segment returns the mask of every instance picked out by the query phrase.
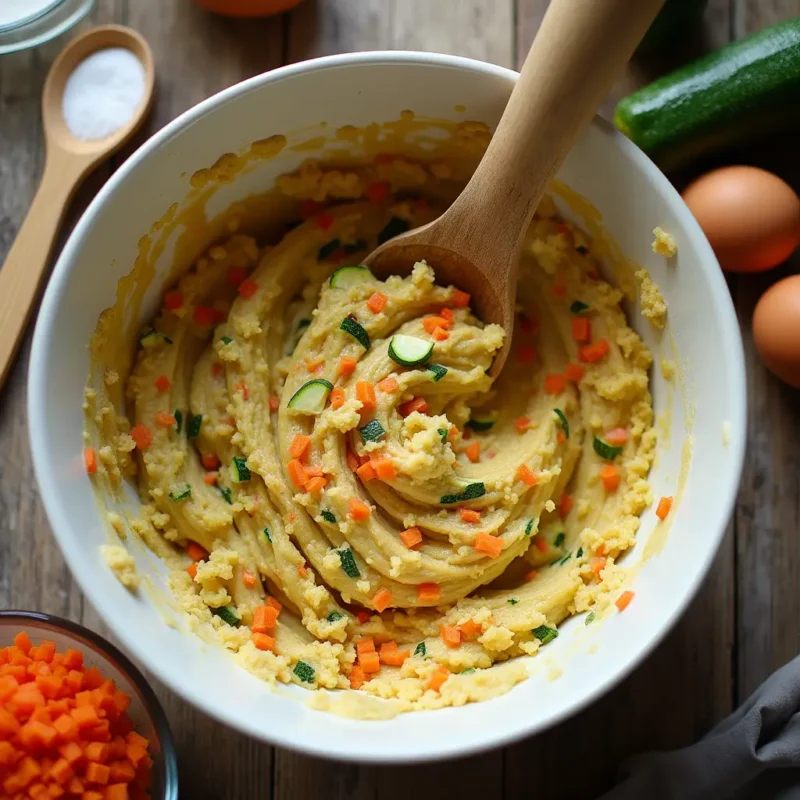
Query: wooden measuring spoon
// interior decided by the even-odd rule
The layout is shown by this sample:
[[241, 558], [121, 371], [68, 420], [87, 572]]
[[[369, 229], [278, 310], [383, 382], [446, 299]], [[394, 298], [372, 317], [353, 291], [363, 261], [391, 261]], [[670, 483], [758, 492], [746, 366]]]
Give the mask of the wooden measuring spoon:
[[518, 262], [524, 235], [549, 181], [563, 162], [579, 132], [587, 125], [659, 10], [664, 0], [552, 0], [489, 147], [467, 186], [444, 214], [427, 225], [398, 236], [378, 247], [365, 261], [377, 275], [407, 274], [414, 263], [424, 259], [434, 268], [438, 284], [452, 284], [471, 294], [473, 310], [485, 321], [501, 324], [507, 332], [503, 347], [496, 356], [490, 373], [498, 374], [508, 356], [513, 328]]
[[[121, 147], [139, 128], [151, 106], [155, 79], [154, 61], [149, 46], [137, 32], [121, 26], [110, 25], [95, 28], [72, 41], [53, 62], [43, 87], [42, 112], [46, 152], [45, 165], [40, 184], [27, 215], [0, 269], [0, 389], [4, 383], [30, 316], [65, 211], [76, 190], [91, 170]], [[126, 125], [104, 139], [88, 141], [78, 139], [71, 134], [62, 117], [62, 96], [67, 79], [75, 67], [93, 52], [110, 47], [126, 47], [142, 62], [145, 72], [145, 92], [141, 102]]]

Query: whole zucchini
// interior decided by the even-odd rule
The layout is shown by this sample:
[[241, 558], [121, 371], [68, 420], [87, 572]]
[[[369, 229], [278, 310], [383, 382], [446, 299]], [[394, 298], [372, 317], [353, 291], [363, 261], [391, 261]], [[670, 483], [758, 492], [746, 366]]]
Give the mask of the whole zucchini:
[[614, 124], [663, 168], [669, 169], [694, 158], [767, 133], [800, 118], [800, 17], [784, 22], [723, 47], [661, 78], [621, 100], [615, 109]]

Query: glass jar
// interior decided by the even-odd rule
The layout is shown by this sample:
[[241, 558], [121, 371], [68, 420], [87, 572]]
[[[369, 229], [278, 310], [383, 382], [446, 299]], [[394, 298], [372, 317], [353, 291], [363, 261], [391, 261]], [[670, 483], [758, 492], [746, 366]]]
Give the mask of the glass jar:
[[0, 0], [0, 55], [36, 46], [55, 38], [70, 29], [88, 14], [94, 4], [94, 0], [26, 0]]

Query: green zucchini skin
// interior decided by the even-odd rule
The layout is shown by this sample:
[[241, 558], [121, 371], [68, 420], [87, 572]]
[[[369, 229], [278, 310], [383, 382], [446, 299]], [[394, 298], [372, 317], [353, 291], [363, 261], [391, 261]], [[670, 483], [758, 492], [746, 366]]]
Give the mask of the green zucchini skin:
[[775, 130], [800, 118], [800, 17], [784, 22], [723, 47], [657, 80], [620, 101], [614, 113], [614, 125], [664, 169], [674, 168], [702, 155], [721, 150]]

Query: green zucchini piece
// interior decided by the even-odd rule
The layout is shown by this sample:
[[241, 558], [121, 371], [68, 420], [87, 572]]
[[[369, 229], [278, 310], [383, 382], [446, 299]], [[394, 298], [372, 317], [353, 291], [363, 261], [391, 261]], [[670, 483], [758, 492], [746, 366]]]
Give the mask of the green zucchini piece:
[[329, 523], [334, 524], [336, 523], [336, 519], [334, 515], [331, 511], [327, 510], [321, 510], [320, 515], [322, 519]]
[[382, 437], [386, 435], [386, 431], [378, 420], [373, 419], [364, 426], [359, 429], [362, 439], [364, 443], [375, 441], [379, 441]]
[[202, 423], [203, 415], [193, 415], [189, 412], [186, 426], [187, 436], [188, 439], [194, 439], [198, 437], [200, 433]]
[[596, 616], [594, 610], [587, 615], [587, 616], [585, 620], [585, 626], [587, 626], [591, 624], [595, 620]]
[[288, 407], [299, 413], [310, 414], [320, 414], [324, 409], [329, 393], [333, 389], [333, 385], [328, 381], [324, 379], [315, 379], [305, 383], [293, 395], [288, 403]]
[[470, 483], [461, 493], [455, 494], [445, 495], [440, 498], [440, 504], [453, 504], [479, 498], [485, 494], [485, 486], [483, 482]]
[[593, 442], [593, 447], [596, 454], [604, 459], [612, 461], [622, 452], [623, 448], [620, 446], [613, 446], [607, 443], [595, 436]]
[[327, 616], [327, 621], [332, 623], [339, 620], [343, 618], [343, 614], [336, 610], [332, 610]]
[[554, 408], [553, 410], [559, 420], [559, 423], [564, 432], [566, 438], [569, 439], [570, 433], [569, 423], [567, 419], [562, 410], [558, 408]]
[[415, 366], [423, 364], [431, 357], [434, 346], [433, 342], [402, 334], [396, 334], [391, 339], [388, 350], [389, 357], [398, 364], [402, 366]]
[[345, 265], [335, 270], [330, 279], [330, 286], [334, 288], [347, 289], [352, 287], [374, 279], [374, 276], [368, 267], [361, 265]]
[[182, 412], [180, 410], [176, 409], [173, 414], [176, 421], [175, 429], [177, 434], [180, 434], [182, 428], [183, 416]]
[[525, 535], [530, 536], [534, 532], [534, 528], [538, 532], [539, 517], [535, 517], [530, 519], [526, 525], [525, 531]]
[[224, 606], [217, 608], [212, 608], [211, 613], [223, 620], [226, 624], [237, 628], [241, 626], [241, 621], [233, 606]]
[[443, 444], [447, 442], [448, 440], [449, 431], [444, 428], [440, 428], [436, 430], [440, 437]]
[[238, 456], [234, 456], [232, 460], [232, 465], [230, 470], [231, 480], [235, 483], [240, 483], [249, 481], [251, 478], [251, 473], [246, 463], [247, 459], [244, 457]]
[[340, 558], [342, 570], [351, 578], [359, 578], [361, 574], [352, 551], [349, 547], [338, 550]]
[[341, 245], [340, 239], [336, 238], [331, 240], [319, 248], [317, 255], [317, 261], [324, 261], [340, 249]]
[[534, 636], [539, 639], [542, 644], [546, 644], [554, 639], [558, 637], [558, 631], [545, 625], [541, 625], [531, 631]]
[[772, 132], [800, 117], [800, 17], [796, 17], [726, 45], [636, 91], [619, 102], [614, 113], [614, 124], [664, 169], [670, 169], [700, 156], [719, 151]]
[[268, 527], [263, 528], [263, 533], [267, 539], [269, 543], [272, 543], [272, 539], [270, 531]]
[[353, 318], [349, 316], [344, 319], [340, 325], [340, 329], [347, 333], [357, 340], [365, 349], [369, 349], [370, 345], [370, 338], [366, 330]]
[[230, 344], [233, 340], [231, 337], [227, 336], [221, 336], [220, 341], [225, 345]]
[[577, 315], [589, 310], [591, 308], [589, 306], [581, 301], [574, 301], [570, 306], [570, 312]]
[[428, 364], [426, 368], [429, 371], [433, 373], [433, 381], [438, 382], [447, 374], [448, 370], [447, 368], [441, 365], [437, 364]]
[[230, 505], [232, 505], [232, 496], [231, 489], [218, 486], [217, 487], [221, 494], [224, 500]]
[[168, 496], [171, 501], [178, 502], [186, 500], [191, 497], [191, 486], [187, 483], [185, 486], [179, 489], [171, 491]]
[[486, 416], [477, 416], [471, 418], [466, 424], [466, 426], [477, 432], [482, 432], [490, 430], [495, 425], [495, 420]]
[[172, 344], [173, 342], [169, 337], [153, 329], [148, 329], [141, 334], [139, 341], [141, 346], [149, 349], [163, 343]]
[[414, 652], [414, 656], [418, 656], [427, 657], [427, 649], [424, 641], [419, 643], [416, 647]]
[[559, 532], [555, 538], [553, 543], [555, 547], [560, 547], [563, 543], [565, 539], [565, 532]]

